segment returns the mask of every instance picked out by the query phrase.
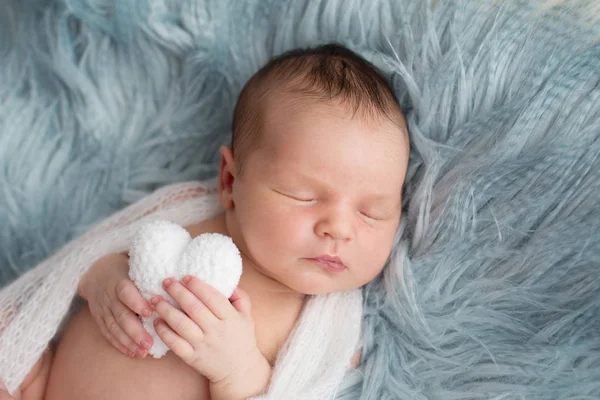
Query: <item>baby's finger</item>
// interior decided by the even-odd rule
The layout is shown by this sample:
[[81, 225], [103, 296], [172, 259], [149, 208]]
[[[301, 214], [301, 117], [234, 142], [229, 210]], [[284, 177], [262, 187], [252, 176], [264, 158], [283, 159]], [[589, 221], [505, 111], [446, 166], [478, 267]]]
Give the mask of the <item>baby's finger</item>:
[[234, 291], [232, 295], [229, 300], [236, 310], [247, 316], [251, 317], [251, 304], [249, 295], [245, 291], [238, 287]]
[[156, 313], [163, 319], [175, 333], [190, 343], [197, 343], [203, 340], [204, 334], [200, 327], [183, 312], [170, 304], [159, 296], [155, 296], [151, 302], [154, 305]]
[[145, 356], [144, 351], [150, 349], [152, 343], [152, 339], [148, 332], [145, 330], [141, 321], [131, 310], [119, 304], [113, 312], [113, 313], [119, 326], [139, 348], [135, 350], [137, 355], [141, 357]]
[[128, 357], [130, 358], [134, 358], [135, 357], [135, 353], [131, 351], [126, 347], [122, 344], [118, 342], [115, 338], [110, 335], [108, 335], [108, 339], [111, 344], [123, 354]]
[[116, 290], [117, 296], [121, 302], [127, 306], [131, 310], [137, 314], [147, 318], [149, 318], [152, 314], [150, 305], [144, 298], [131, 280], [125, 279], [118, 283]]
[[154, 322], [155, 331], [167, 347], [185, 362], [189, 364], [192, 360], [194, 356], [194, 350], [193, 346], [181, 337], [164, 321], [158, 318]]
[[181, 284], [173, 279], [166, 280], [171, 283], [165, 287], [168, 293], [179, 306], [202, 330], [207, 331], [212, 326], [220, 321], [193, 293]]
[[128, 350], [128, 356], [130, 352], [135, 355], [138, 348], [131, 338], [124, 332], [117, 322], [113, 314], [112, 313], [103, 319], [107, 329], [110, 335], [118, 342], [125, 346]]
[[116, 340], [108, 330], [103, 318], [101, 322], [97, 324], [100, 330], [102, 335], [117, 349], [126, 356], [130, 357], [134, 357], [134, 353], [127, 349], [128, 348]]
[[194, 276], [186, 276], [181, 280], [182, 284], [194, 294], [217, 317], [222, 320], [227, 318], [234, 314], [235, 310], [227, 298], [218, 291], [218, 290]]

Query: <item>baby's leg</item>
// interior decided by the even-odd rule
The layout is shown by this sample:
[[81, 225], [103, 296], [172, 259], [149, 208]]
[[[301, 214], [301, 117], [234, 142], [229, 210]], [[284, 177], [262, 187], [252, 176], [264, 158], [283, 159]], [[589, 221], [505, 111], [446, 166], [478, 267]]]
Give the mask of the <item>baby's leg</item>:
[[52, 361], [54, 348], [50, 347], [43, 353], [43, 355], [34, 366], [25, 379], [15, 395], [16, 399], [25, 400], [43, 400], [44, 398]]

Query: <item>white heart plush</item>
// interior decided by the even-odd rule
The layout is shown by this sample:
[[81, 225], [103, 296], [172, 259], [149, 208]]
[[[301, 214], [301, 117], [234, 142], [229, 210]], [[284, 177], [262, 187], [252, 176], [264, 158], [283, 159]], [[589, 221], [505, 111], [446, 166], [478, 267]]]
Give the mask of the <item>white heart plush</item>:
[[[145, 299], [149, 300], [156, 295], [160, 295], [175, 306], [178, 306], [162, 287], [163, 280], [168, 277], [172, 277], [178, 280], [187, 275], [192, 275], [214, 287], [228, 299], [238, 285], [242, 271], [242, 260], [238, 249], [230, 237], [221, 234], [213, 233], [202, 234], [193, 239], [183, 227], [168, 221], [152, 221], [142, 225], [133, 240], [129, 251], [130, 263], [129, 276], [136, 285]], [[153, 322], [158, 316], [155, 314], [148, 318], [142, 318], [143, 325], [153, 339], [153, 345], [148, 353], [156, 358], [160, 358], [168, 352], [168, 348], [158, 336], [154, 330]]]

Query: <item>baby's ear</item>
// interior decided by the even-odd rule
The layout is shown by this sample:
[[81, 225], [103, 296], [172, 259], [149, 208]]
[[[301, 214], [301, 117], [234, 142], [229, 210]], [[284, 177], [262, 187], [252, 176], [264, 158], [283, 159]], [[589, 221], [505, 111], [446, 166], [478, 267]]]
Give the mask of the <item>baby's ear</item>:
[[232, 149], [225, 146], [220, 146], [220, 152], [221, 156], [220, 163], [218, 183], [219, 201], [221, 206], [226, 210], [232, 209], [234, 205], [233, 200], [233, 185], [235, 178], [235, 166]]

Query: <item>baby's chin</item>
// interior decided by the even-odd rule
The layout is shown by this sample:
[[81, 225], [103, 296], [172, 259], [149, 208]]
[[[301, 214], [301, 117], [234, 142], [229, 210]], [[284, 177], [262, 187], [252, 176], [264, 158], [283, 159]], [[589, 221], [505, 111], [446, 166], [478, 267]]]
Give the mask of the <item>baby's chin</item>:
[[351, 271], [347, 269], [341, 272], [333, 272], [319, 266], [305, 259], [299, 259], [283, 268], [276, 268], [270, 265], [257, 268], [262, 275], [268, 277], [272, 283], [285, 287], [284, 291], [288, 291], [300, 295], [321, 295], [336, 292], [343, 292], [352, 290], [363, 286], [365, 282], [358, 282], [357, 278]]
[[354, 285], [341, 277], [334, 276], [330, 276], [323, 274], [308, 274], [298, 277], [291, 277], [288, 282], [283, 283], [293, 291], [305, 295], [322, 295], [335, 292], [342, 292], [355, 289], [362, 286], [358, 284]]

